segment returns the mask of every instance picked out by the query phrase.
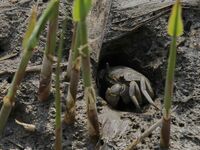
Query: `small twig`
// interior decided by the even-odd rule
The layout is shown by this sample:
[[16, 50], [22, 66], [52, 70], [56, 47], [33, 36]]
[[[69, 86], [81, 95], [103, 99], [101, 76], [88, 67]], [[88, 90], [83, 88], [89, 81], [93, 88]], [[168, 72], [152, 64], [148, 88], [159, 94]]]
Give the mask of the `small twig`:
[[8, 54], [2, 57], [0, 57], [0, 62], [14, 57], [19, 53], [10, 53], [12, 54]]
[[[27, 73], [36, 72], [40, 72], [41, 70], [42, 65], [35, 65], [37, 66], [33, 66], [27, 67], [26, 72]], [[13, 74], [18, 70], [16, 69], [6, 69], [8, 70], [0, 71], [0, 76], [7, 74]], [[67, 63], [61, 63], [60, 67], [63, 68], [64, 68], [69, 64]], [[53, 65], [52, 68], [55, 69], [56, 67], [56, 65]]]
[[138, 137], [137, 136], [136, 140], [135, 140], [128, 146], [129, 147], [125, 149], [127, 150], [133, 150], [136, 146], [137, 144], [141, 142], [144, 138], [150, 135], [155, 129], [161, 125], [162, 121], [162, 119], [159, 120], [155, 123], [148, 129], [142, 134]]
[[21, 126], [27, 131], [31, 132], [35, 132], [36, 130], [36, 126], [32, 124], [28, 124], [23, 122], [21, 122], [16, 119], [15, 120], [16, 124], [20, 125]]
[[[141, 142], [144, 138], [150, 135], [157, 127], [161, 126], [162, 122], [162, 118], [159, 120], [150, 127], [143, 133], [134, 140], [128, 147], [129, 148], [124, 149], [127, 150], [132, 150], [137, 147], [136, 146], [136, 145]], [[174, 114], [174, 112], [177, 108], [179, 106], [177, 106], [173, 108], [172, 111], [172, 115], [174, 118], [173, 112]]]

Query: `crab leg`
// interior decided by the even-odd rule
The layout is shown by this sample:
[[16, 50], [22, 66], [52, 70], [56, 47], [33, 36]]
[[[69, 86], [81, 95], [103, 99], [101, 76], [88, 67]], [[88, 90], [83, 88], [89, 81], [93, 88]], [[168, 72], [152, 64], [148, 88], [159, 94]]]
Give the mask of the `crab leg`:
[[141, 99], [142, 101], [141, 96], [140, 90], [136, 82], [135, 81], [131, 81], [129, 87], [129, 95], [132, 101], [139, 110], [141, 110], [141, 108], [139, 104], [140, 103], [141, 105]]
[[151, 96], [155, 95], [153, 93], [153, 91], [150, 85], [150, 84], [147, 79], [146, 79], [143, 77], [141, 77], [140, 84], [141, 90], [143, 94], [150, 104], [152, 104], [156, 109], [160, 110], [161, 109], [157, 106], [156, 106], [151, 97]]

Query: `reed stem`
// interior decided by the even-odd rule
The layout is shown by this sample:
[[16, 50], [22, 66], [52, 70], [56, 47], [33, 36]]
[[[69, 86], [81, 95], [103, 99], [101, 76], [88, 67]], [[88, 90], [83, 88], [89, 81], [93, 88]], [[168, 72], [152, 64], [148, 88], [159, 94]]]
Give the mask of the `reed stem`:
[[183, 32], [183, 26], [181, 14], [181, 9], [180, 0], [176, 0], [176, 2], [173, 7], [172, 10], [172, 12], [169, 20], [168, 29], [168, 34], [172, 36], [172, 42], [171, 42], [169, 55], [168, 62], [166, 79], [165, 86], [164, 101], [164, 105], [163, 114], [161, 131], [160, 148], [166, 150], [164, 149], [169, 149], [170, 143], [170, 134], [171, 114], [171, 110], [173, 93], [174, 83], [174, 77], [176, 61], [176, 44], [177, 36], [180, 36]]
[[62, 58], [63, 41], [64, 35], [64, 28], [66, 23], [65, 22], [64, 20], [63, 26], [63, 30], [61, 34], [61, 38], [60, 40], [58, 52], [58, 56], [56, 68], [56, 75], [55, 79], [56, 78], [55, 82], [56, 94], [55, 100], [56, 112], [56, 129], [55, 136], [56, 134], [55, 149], [58, 150], [62, 150], [62, 131], [61, 114], [61, 102], [60, 85], [60, 76], [61, 70], [60, 65]]
[[96, 105], [96, 95], [93, 87], [92, 82], [90, 63], [90, 53], [88, 43], [87, 27], [86, 20], [83, 20], [79, 22], [80, 24], [80, 32], [81, 46], [82, 44], [81, 51], [81, 56], [82, 72], [84, 87], [85, 88], [84, 92], [84, 96], [86, 103], [87, 107], [88, 123], [89, 134], [92, 140], [94, 140], [94, 142], [97, 142], [100, 136], [99, 125], [97, 112]]
[[32, 55], [32, 53], [39, 39], [39, 35], [40, 35], [44, 28], [46, 23], [51, 16], [53, 11], [52, 11], [57, 4], [58, 6], [58, 0], [52, 0], [48, 5], [44, 12], [39, 19], [29, 37], [27, 41], [23, 44], [24, 50], [24, 52], [21, 60], [16, 73], [15, 74], [10, 87], [7, 94], [4, 98], [3, 101], [3, 105], [0, 111], [0, 135], [2, 135], [4, 129], [7, 121], [10, 114], [11, 110], [15, 103], [15, 96], [18, 88], [24, 76], [25, 72], [25, 70]]
[[65, 117], [64, 120], [66, 124], [70, 124], [74, 123], [75, 119], [75, 112], [76, 104], [75, 106], [76, 101], [77, 89], [80, 76], [80, 67], [81, 67], [80, 63], [81, 63], [79, 51], [80, 43], [80, 39], [79, 35], [80, 29], [79, 24], [76, 23], [74, 30], [74, 36], [73, 34], [74, 42], [72, 42], [72, 59], [70, 77], [70, 85], [69, 85], [67, 98], [66, 105]]
[[54, 8], [52, 15], [49, 21], [49, 26], [47, 40], [47, 45], [45, 51], [45, 55], [44, 53], [42, 67], [40, 77], [40, 81], [38, 93], [38, 97], [40, 101], [45, 101], [48, 99], [51, 89], [51, 80], [52, 70], [52, 66], [54, 62], [53, 57], [54, 59], [54, 52], [56, 45], [56, 39], [57, 27], [58, 21], [59, 5], [57, 4]]

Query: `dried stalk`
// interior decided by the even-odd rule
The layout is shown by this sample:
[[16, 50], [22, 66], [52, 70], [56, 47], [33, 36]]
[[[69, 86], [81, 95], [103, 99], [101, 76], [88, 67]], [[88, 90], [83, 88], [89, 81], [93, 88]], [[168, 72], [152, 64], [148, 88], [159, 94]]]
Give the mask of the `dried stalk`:
[[134, 150], [135, 149], [137, 144], [141, 142], [144, 138], [150, 135], [157, 127], [161, 126], [162, 122], [162, 119], [159, 120], [150, 127], [143, 133], [142, 132], [142, 136], [141, 134], [140, 136], [136, 138], [137, 139], [133, 141], [128, 147], [128, 148], [125, 149], [128, 150]]

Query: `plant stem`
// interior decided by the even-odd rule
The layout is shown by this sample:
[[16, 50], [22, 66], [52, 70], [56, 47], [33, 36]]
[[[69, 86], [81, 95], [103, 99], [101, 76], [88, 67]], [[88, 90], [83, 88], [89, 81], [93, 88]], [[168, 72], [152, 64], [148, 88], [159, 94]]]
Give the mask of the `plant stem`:
[[7, 94], [4, 98], [3, 101], [3, 105], [0, 112], [0, 135], [1, 135], [3, 131], [8, 118], [12, 108], [15, 104], [15, 100], [14, 100], [16, 93], [16, 92], [21, 81], [25, 73], [25, 70], [27, 66], [29, 60], [32, 54], [32, 50], [28, 50], [30, 51], [25, 51], [24, 55], [23, 56], [17, 71], [13, 79], [10, 87]]
[[75, 22], [74, 25], [73, 34], [72, 38], [72, 42], [70, 51], [68, 60], [68, 64], [67, 71], [65, 77], [66, 81], [70, 81], [71, 72], [72, 70], [73, 56], [73, 52], [75, 48], [74, 49], [75, 44], [74, 43], [76, 39], [76, 35], [77, 25], [79, 23]]
[[42, 70], [41, 68], [40, 82], [39, 86], [38, 95], [39, 100], [44, 101], [46, 101], [48, 98], [50, 93], [51, 87], [51, 81], [52, 69], [52, 65], [54, 61], [53, 59], [55, 47], [56, 47], [56, 37], [58, 17], [58, 13], [59, 5], [56, 5], [54, 8], [53, 12], [54, 12], [51, 17], [49, 23], [48, 35], [47, 40], [47, 46], [45, 50], [45, 53], [43, 57]]
[[[64, 29], [63, 31], [62, 32], [60, 41], [59, 45], [58, 54], [57, 64], [56, 71], [56, 80], [55, 84], [56, 92], [55, 104], [56, 108], [56, 129], [55, 136], [56, 134], [55, 149], [57, 150], [61, 150], [62, 148], [62, 131], [61, 114], [61, 103], [60, 86], [60, 74], [61, 70], [60, 65], [62, 57], [63, 42], [64, 34]], [[65, 26], [65, 24], [66, 24], [64, 20], [63, 26], [63, 30]]]
[[71, 64], [70, 81], [70, 85], [69, 85], [67, 98], [66, 105], [66, 109], [65, 116], [64, 120], [66, 124], [70, 124], [74, 123], [75, 119], [75, 106], [77, 91], [78, 82], [80, 77], [80, 57], [79, 51], [80, 43], [80, 37], [78, 36], [79, 34], [80, 29], [79, 24], [76, 23], [74, 30], [74, 36], [73, 34], [74, 42], [72, 42], [73, 46], [72, 44], [71, 60]]
[[170, 53], [168, 61], [167, 75], [166, 77], [165, 90], [164, 103], [163, 118], [161, 132], [161, 137], [160, 144], [161, 148], [168, 149], [169, 147], [170, 129], [171, 108], [171, 107], [173, 92], [174, 75], [176, 60], [176, 37], [174, 37], [173, 36], [172, 41], [170, 48]]
[[164, 103], [164, 107], [166, 111], [166, 115], [168, 116], [166, 116], [167, 118], [170, 113], [171, 105], [172, 101], [173, 91], [174, 75], [175, 70], [176, 58], [176, 37], [174, 37], [173, 36], [172, 41], [170, 48], [170, 53], [168, 61], [168, 64], [167, 73], [165, 87]]
[[99, 138], [100, 134], [99, 129], [99, 125], [97, 112], [96, 105], [96, 97], [94, 89], [92, 86], [92, 81], [90, 63], [90, 54], [88, 44], [87, 25], [85, 20], [83, 20], [79, 22], [80, 24], [80, 30], [81, 46], [82, 44], [81, 51], [81, 56], [82, 72], [84, 87], [85, 87], [84, 94], [86, 102], [87, 108], [88, 122], [89, 134], [91, 138], [92, 139], [93, 139], [95, 143]]
[[44, 29], [47, 22], [51, 17], [54, 13], [54, 11], [57, 6], [58, 4], [59, 6], [59, 0], [51, 0], [48, 5], [47, 7], [42, 14], [37, 23], [28, 41], [26, 45], [27, 49], [33, 49], [36, 45], [39, 39], [39, 37], [41, 33]]
[[169, 145], [170, 139], [170, 130], [171, 122], [171, 118], [167, 118], [167, 120], [163, 114], [162, 123], [161, 131], [160, 144], [160, 149], [163, 150], [169, 149], [170, 143]]
[[162, 123], [161, 134], [160, 145], [161, 149], [169, 149], [170, 135], [171, 114], [171, 109], [173, 93], [174, 81], [174, 76], [176, 61], [176, 42], [177, 36], [178, 20], [178, 16], [180, 12], [178, 12], [179, 10], [179, 5], [180, 1], [176, 1], [176, 9], [177, 11], [175, 15], [174, 28], [173, 32], [172, 41], [170, 47], [170, 52], [168, 62], [167, 72], [165, 86], [164, 104], [163, 117]]
[[1, 136], [4, 129], [8, 118], [10, 114], [11, 110], [15, 103], [15, 99], [16, 92], [23, 77], [25, 73], [25, 70], [30, 59], [32, 55], [33, 50], [37, 43], [38, 42], [40, 33], [42, 32], [46, 23], [51, 16], [51, 12], [54, 8], [58, 1], [56, 0], [52, 0], [47, 7], [35, 26], [33, 31], [29, 39], [25, 45], [25, 49], [20, 63], [17, 71], [15, 74], [10, 87], [7, 94], [4, 98], [3, 101], [3, 105], [0, 112], [0, 134]]

